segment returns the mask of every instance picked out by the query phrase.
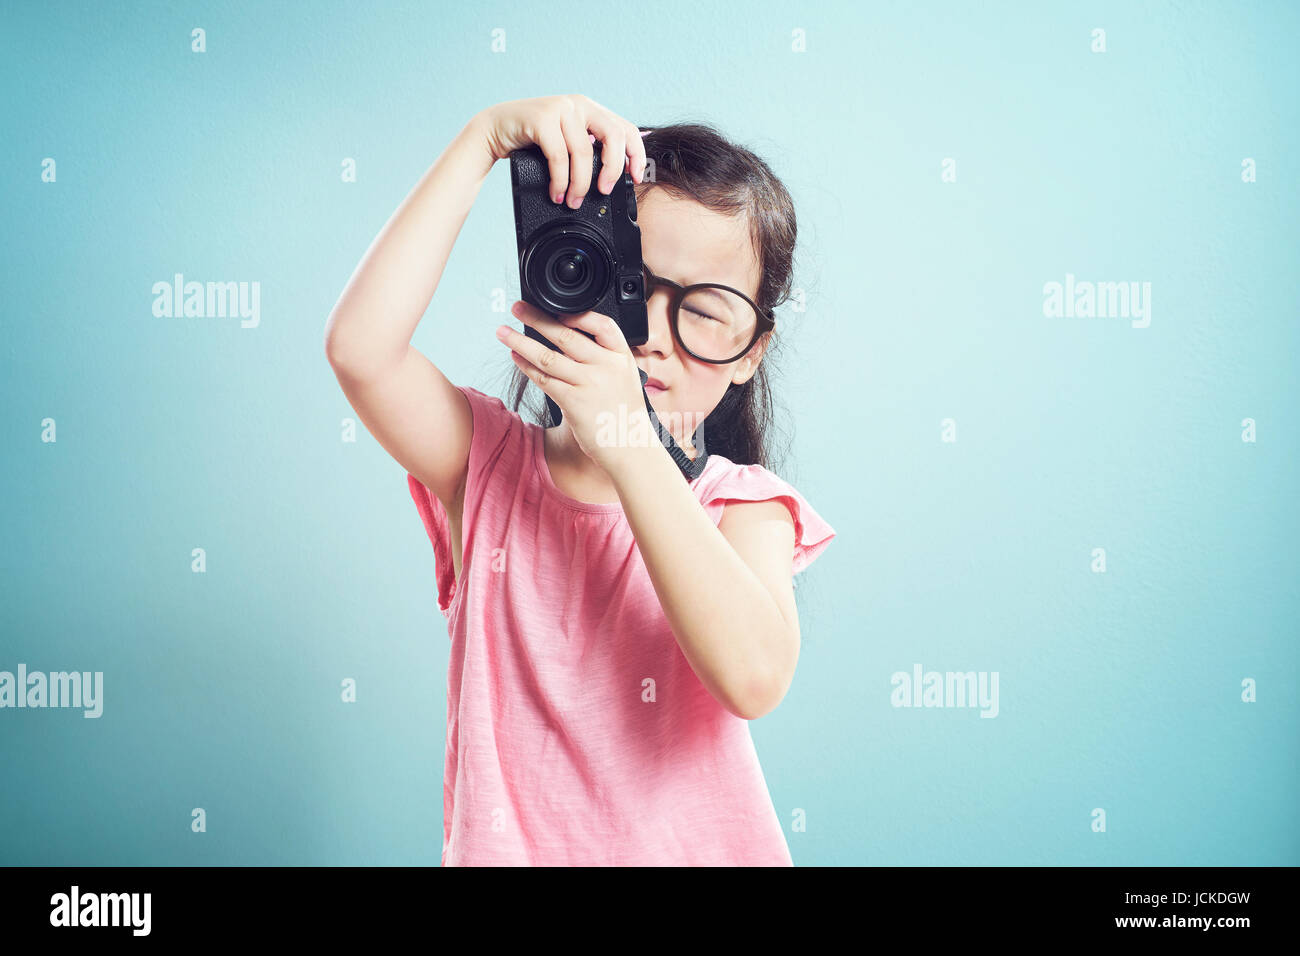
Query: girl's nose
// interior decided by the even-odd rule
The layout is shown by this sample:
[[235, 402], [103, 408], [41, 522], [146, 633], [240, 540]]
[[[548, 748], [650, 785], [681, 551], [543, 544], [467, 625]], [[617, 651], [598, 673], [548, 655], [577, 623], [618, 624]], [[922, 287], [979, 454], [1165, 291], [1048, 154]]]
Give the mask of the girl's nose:
[[638, 354], [655, 354], [665, 358], [674, 352], [674, 346], [668, 310], [669, 296], [665, 290], [657, 288], [647, 301], [647, 325], [648, 337], [646, 342], [633, 350]]

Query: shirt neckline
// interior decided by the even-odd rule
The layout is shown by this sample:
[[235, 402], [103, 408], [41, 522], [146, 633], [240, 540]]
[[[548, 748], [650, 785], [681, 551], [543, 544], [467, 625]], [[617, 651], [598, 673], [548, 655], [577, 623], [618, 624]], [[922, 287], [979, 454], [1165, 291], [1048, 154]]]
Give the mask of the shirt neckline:
[[[600, 503], [584, 502], [565, 494], [555, 484], [546, 461], [544, 451], [544, 429], [539, 425], [530, 423], [530, 430], [533, 434], [533, 464], [546, 494], [563, 506], [573, 510], [602, 514], [621, 514], [623, 510], [622, 502]], [[688, 483], [693, 487], [710, 468], [713, 460], [709, 460], [698, 478]]]
[[600, 503], [585, 502], [568, 496], [555, 485], [545, 458], [544, 449], [544, 429], [539, 425], [533, 425], [533, 462], [544, 489], [547, 494], [564, 506], [573, 510], [603, 514], [622, 513], [622, 502]]

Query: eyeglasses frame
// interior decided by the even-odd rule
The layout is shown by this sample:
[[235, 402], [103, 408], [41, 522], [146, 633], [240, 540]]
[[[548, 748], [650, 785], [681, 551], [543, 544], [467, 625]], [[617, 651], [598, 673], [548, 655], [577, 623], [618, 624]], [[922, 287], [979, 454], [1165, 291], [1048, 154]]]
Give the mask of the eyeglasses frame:
[[[708, 282], [691, 284], [684, 286], [654, 273], [642, 262], [642, 269], [647, 280], [645, 298], [648, 303], [656, 287], [663, 286], [670, 290], [669, 314], [671, 330], [675, 341], [686, 353], [699, 361], [721, 365], [730, 364], [745, 356], [763, 334], [774, 330], [776, 322], [773, 312], [763, 310], [744, 292], [724, 284]], [[748, 344], [735, 356], [722, 360], [704, 358], [691, 351], [682, 341], [678, 328], [679, 306], [689, 292], [703, 288], [714, 288], [724, 290], [740, 297], [754, 309], [756, 316], [756, 324], [753, 336]]]

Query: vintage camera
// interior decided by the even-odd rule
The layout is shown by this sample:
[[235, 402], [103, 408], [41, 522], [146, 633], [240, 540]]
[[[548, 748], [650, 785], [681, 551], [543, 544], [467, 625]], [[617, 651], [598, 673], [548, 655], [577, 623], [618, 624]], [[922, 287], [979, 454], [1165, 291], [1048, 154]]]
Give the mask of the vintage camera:
[[[511, 152], [511, 174], [522, 299], [553, 316], [594, 311], [614, 318], [630, 346], [645, 344], [648, 338], [646, 296], [634, 182], [625, 170], [607, 197], [595, 187], [601, 168], [599, 143], [594, 145], [591, 187], [577, 211], [553, 202], [548, 194], [549, 168], [541, 148], [533, 146]], [[558, 352], [558, 347], [529, 326], [524, 333]], [[559, 408], [551, 408], [553, 420], [559, 421]]]

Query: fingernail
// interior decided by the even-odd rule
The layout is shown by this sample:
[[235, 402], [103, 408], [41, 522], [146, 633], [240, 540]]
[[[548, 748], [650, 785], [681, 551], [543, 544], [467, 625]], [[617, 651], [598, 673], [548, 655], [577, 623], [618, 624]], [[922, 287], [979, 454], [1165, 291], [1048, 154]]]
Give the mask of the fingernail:
[[552, 198], [554, 203], [558, 205], [563, 202], [564, 193], [562, 191], [558, 191], [553, 194]]
[[504, 340], [507, 335], [509, 330], [508, 327], [503, 325], [504, 326], [498, 326], [496, 330], [496, 336], [500, 339]]
[[574, 195], [568, 202], [569, 208], [577, 210], [581, 206], [582, 198]]

